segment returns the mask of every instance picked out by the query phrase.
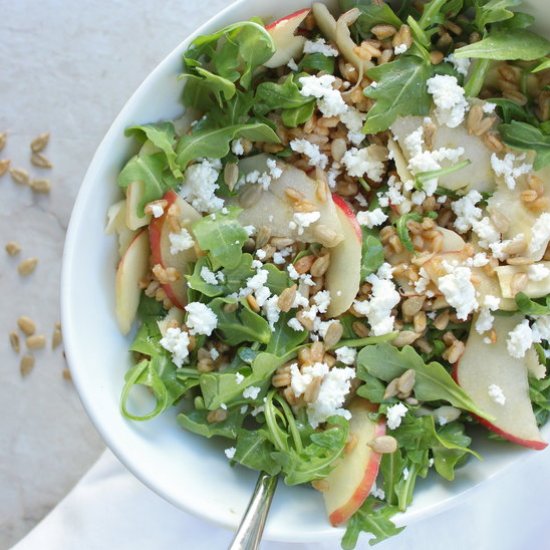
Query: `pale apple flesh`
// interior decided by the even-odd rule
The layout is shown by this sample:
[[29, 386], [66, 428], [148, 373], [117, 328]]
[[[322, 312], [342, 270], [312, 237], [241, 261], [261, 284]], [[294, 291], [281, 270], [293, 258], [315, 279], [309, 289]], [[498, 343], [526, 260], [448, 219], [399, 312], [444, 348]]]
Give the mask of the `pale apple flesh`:
[[130, 244], [137, 234], [137, 231], [129, 229], [126, 223], [126, 199], [124, 199], [112, 205], [108, 210], [107, 215], [108, 221], [104, 232], [109, 235], [116, 234], [118, 241], [118, 252], [120, 257], [122, 257]]
[[145, 279], [149, 271], [149, 238], [147, 230], [142, 230], [136, 236], [130, 244], [121, 259], [117, 268], [115, 283], [115, 306], [116, 316], [120, 329], [123, 334], [127, 334], [130, 330], [135, 318], [141, 297], [142, 290], [140, 286], [140, 282]]
[[[515, 299], [516, 291], [515, 286], [512, 281], [517, 274], [529, 273], [529, 266], [502, 265], [495, 268], [503, 298]], [[528, 279], [525, 286], [521, 291], [530, 298], [538, 298], [546, 296], [550, 293], [550, 274], [540, 280], [536, 281]], [[550, 262], [544, 261], [539, 263], [550, 270]]]
[[131, 182], [126, 189], [126, 224], [129, 229], [136, 230], [149, 224], [151, 218], [151, 214], [139, 214], [140, 208], [143, 207], [144, 194], [145, 185], [143, 181], [137, 180], [138, 181]]
[[294, 34], [298, 28], [310, 12], [311, 8], [306, 8], [286, 16], [266, 26], [266, 28], [274, 42], [276, 50], [273, 55], [264, 65], [269, 68], [276, 68], [287, 64], [292, 59], [301, 55], [305, 41], [305, 37]]
[[[464, 354], [454, 368], [454, 375], [457, 382], [479, 408], [495, 419], [490, 422], [478, 417], [478, 421], [502, 437], [519, 445], [539, 450], [547, 446], [540, 433], [529, 396], [528, 372], [531, 359], [527, 356], [520, 359], [514, 358], [508, 353], [506, 341], [508, 333], [524, 319], [520, 314], [507, 317], [495, 316], [494, 329], [498, 338], [494, 344], [485, 344], [483, 336], [477, 333], [473, 321]], [[505, 404], [498, 404], [489, 394], [489, 386], [493, 384], [497, 385], [502, 391], [505, 397]]]
[[161, 285], [167, 296], [174, 306], [183, 309], [187, 302], [187, 286], [185, 276], [188, 272], [190, 264], [197, 261], [197, 251], [193, 248], [173, 254], [171, 252], [170, 234], [174, 232], [170, 222], [168, 210], [172, 206], [176, 207], [179, 226], [190, 231], [192, 224], [202, 218], [196, 210], [173, 191], [168, 191], [163, 198], [167, 201], [164, 214], [158, 218], [153, 218], [149, 226], [149, 231], [151, 247], [151, 259], [153, 265], [159, 264], [164, 268], [174, 267], [179, 275], [178, 280], [172, 283]]
[[331, 301], [326, 314], [330, 317], [336, 317], [347, 311], [354, 301], [359, 289], [360, 281], [362, 245], [362, 232], [354, 213], [349, 206], [340, 196], [333, 194], [333, 199], [344, 235], [344, 239], [335, 247], [330, 250], [330, 264], [325, 276], [325, 287], [330, 293]]
[[343, 455], [338, 463], [326, 479], [328, 489], [322, 493], [330, 523], [334, 526], [342, 525], [359, 509], [370, 493], [379, 471], [381, 455], [373, 451], [370, 445], [375, 438], [385, 435], [385, 422], [381, 420], [376, 422], [370, 419], [369, 414], [372, 410], [372, 405], [364, 399], [355, 398], [348, 408], [351, 413], [350, 426], [350, 436], [356, 438], [356, 444], [350, 452]]

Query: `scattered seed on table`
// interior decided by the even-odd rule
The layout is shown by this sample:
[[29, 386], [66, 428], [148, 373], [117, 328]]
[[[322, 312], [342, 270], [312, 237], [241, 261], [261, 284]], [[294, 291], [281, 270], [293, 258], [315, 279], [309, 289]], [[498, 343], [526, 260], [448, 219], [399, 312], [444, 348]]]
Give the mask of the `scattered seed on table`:
[[35, 333], [36, 329], [36, 325], [34, 321], [27, 316], [22, 316], [17, 319], [17, 324], [20, 330], [27, 336], [31, 336]]
[[27, 336], [26, 342], [27, 348], [32, 350], [44, 348], [46, 343], [46, 339], [44, 335], [33, 335], [28, 337]]
[[11, 161], [8, 159], [1, 159], [0, 162], [0, 177], [4, 175], [8, 171], [10, 164]]
[[52, 337], [52, 349], [56, 349], [61, 343], [62, 341], [62, 333], [60, 329], [56, 327], [54, 330]]
[[20, 372], [23, 377], [27, 376], [31, 371], [34, 368], [35, 362], [34, 356], [30, 355], [31, 354], [27, 354], [22, 357], [22, 358], [20, 362]]
[[22, 261], [18, 266], [18, 270], [19, 274], [23, 276], [27, 276], [31, 274], [35, 269], [38, 262], [38, 258], [32, 257], [34, 258], [29, 258]]
[[20, 168], [12, 168], [9, 170], [12, 180], [16, 183], [22, 185], [28, 185], [30, 181], [29, 173], [25, 170]]
[[9, 338], [12, 349], [17, 353], [21, 352], [20, 351], [20, 341], [19, 336], [15, 331], [11, 331], [9, 335]]
[[15, 256], [16, 255], [21, 251], [21, 246], [16, 242], [14, 241], [10, 241], [5, 245], [5, 249], [7, 253], [11, 256]]
[[32, 190], [38, 193], [49, 193], [51, 188], [51, 185], [50, 180], [46, 179], [33, 179], [30, 184]]
[[53, 166], [51, 162], [43, 155], [41, 153], [37, 153], [33, 152], [31, 156], [31, 162], [34, 166], [42, 168], [52, 168]]
[[41, 152], [47, 145], [49, 141], [50, 134], [47, 132], [41, 134], [34, 138], [30, 145], [32, 152], [37, 153]]
[[4, 149], [7, 139], [7, 134], [6, 132], [2, 132], [1, 134], [0, 132], [0, 151]]
[[71, 373], [69, 369], [68, 368], [64, 368], [62, 371], [62, 375], [63, 379], [68, 380], [66, 381], [71, 381], [72, 379]]

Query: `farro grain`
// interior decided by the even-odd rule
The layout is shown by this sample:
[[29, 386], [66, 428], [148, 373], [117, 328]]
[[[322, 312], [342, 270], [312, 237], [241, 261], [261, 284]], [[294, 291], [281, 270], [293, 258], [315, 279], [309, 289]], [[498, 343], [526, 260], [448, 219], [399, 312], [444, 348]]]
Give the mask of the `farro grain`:
[[328, 253], [318, 257], [311, 265], [310, 272], [313, 277], [322, 277], [327, 271], [330, 264], [330, 256]]
[[412, 296], [403, 301], [401, 305], [402, 312], [404, 316], [412, 317], [421, 310], [425, 300], [425, 296]]
[[517, 266], [527, 265], [530, 265], [534, 263], [534, 261], [532, 258], [524, 257], [511, 257], [513, 258], [509, 258], [505, 261], [510, 265]]
[[32, 152], [38, 153], [45, 149], [48, 144], [50, 135], [47, 131], [46, 133], [42, 133], [32, 140], [30, 147]]
[[227, 411], [221, 408], [218, 408], [208, 413], [206, 418], [208, 423], [214, 423], [221, 422], [225, 420], [226, 420], [228, 414]]
[[9, 170], [12, 180], [16, 183], [22, 185], [28, 185], [30, 182], [30, 178], [29, 174], [25, 169], [19, 168], [12, 168]]
[[291, 308], [293, 304], [296, 297], [297, 291], [297, 284], [287, 288], [282, 291], [278, 299], [277, 305], [282, 312], [288, 312]]
[[398, 389], [398, 378], [394, 378], [396, 379], [391, 380], [387, 386], [383, 395], [383, 399], [385, 400], [390, 399], [398, 394], [399, 390]]
[[1, 152], [4, 148], [6, 144], [7, 138], [7, 133], [5, 132], [1, 132], [0, 135], [0, 150]]
[[336, 358], [332, 355], [329, 353], [325, 353], [323, 357], [323, 362], [330, 368], [332, 368], [336, 363]]
[[36, 335], [36, 334], [27, 337], [26, 342], [27, 348], [32, 350], [44, 348], [46, 343], [46, 339], [44, 335]]
[[299, 312], [295, 315], [298, 320], [306, 330], [311, 331], [313, 328], [313, 320], [308, 317], [304, 314], [304, 311], [297, 311]]
[[484, 114], [481, 104], [477, 104], [472, 106], [468, 114], [466, 123], [467, 129], [469, 134], [473, 134], [479, 127], [483, 119]]
[[413, 322], [414, 329], [416, 333], [422, 333], [425, 331], [427, 324], [427, 317], [425, 312], [424, 311], [420, 311], [414, 315]]
[[434, 319], [433, 324], [435, 328], [442, 331], [446, 329], [446, 328], [449, 323], [449, 311], [447, 310], [441, 313]]
[[9, 338], [10, 344], [12, 348], [16, 353], [20, 353], [20, 341], [19, 336], [16, 331], [11, 331], [9, 334]]
[[313, 230], [314, 237], [317, 239], [320, 244], [329, 248], [333, 247], [341, 241], [341, 236], [331, 229], [325, 225], [317, 223], [314, 227]]
[[318, 397], [322, 380], [322, 377], [314, 377], [311, 382], [307, 387], [303, 395], [303, 398], [306, 403], [312, 403], [316, 401]]
[[530, 189], [535, 191], [537, 194], [537, 196], [542, 196], [544, 193], [544, 184], [542, 179], [534, 174], [529, 174], [527, 177], [527, 183]]
[[233, 162], [230, 162], [225, 165], [224, 170], [224, 181], [227, 186], [229, 190], [233, 190], [238, 180], [239, 174], [239, 170], [237, 164]]
[[26, 316], [22, 316], [17, 319], [17, 324], [20, 330], [27, 336], [31, 336], [35, 333], [36, 329], [36, 325], [34, 321], [30, 317]]
[[214, 363], [211, 357], [206, 357], [199, 359], [197, 362], [197, 370], [202, 373], [212, 372], [214, 369]]
[[262, 225], [258, 230], [256, 237], [256, 248], [262, 248], [267, 245], [270, 240], [271, 236], [271, 230], [269, 226]]
[[53, 167], [53, 164], [41, 153], [37, 153], [33, 152], [31, 155], [31, 164], [32, 164], [37, 167], [42, 168], [49, 169]]
[[398, 333], [398, 334], [391, 343], [397, 347], [401, 347], [412, 344], [416, 340], [420, 337], [420, 334], [409, 330], [405, 330]]
[[294, 264], [294, 268], [300, 275], [308, 273], [310, 269], [314, 262], [316, 258], [313, 254], [308, 254], [310, 255], [300, 257]]
[[430, 60], [431, 64], [435, 65], [439, 64], [443, 61], [444, 57], [443, 53], [437, 50], [433, 50], [430, 54]]
[[260, 307], [257, 302], [255, 298], [252, 294], [250, 294], [246, 296], [246, 300], [249, 306], [253, 311], [257, 313], [260, 312]]
[[316, 480], [313, 480], [311, 483], [312, 487], [316, 490], [322, 493], [326, 492], [330, 489], [330, 485], [327, 479], [320, 479]]
[[298, 353], [298, 362], [300, 366], [311, 365], [312, 363], [311, 352], [310, 348], [305, 347], [307, 348], [302, 348]]
[[409, 369], [397, 379], [397, 386], [398, 392], [404, 395], [409, 396], [413, 389], [415, 384], [416, 379], [415, 378], [415, 374], [416, 374], [414, 369]]
[[384, 435], [375, 438], [372, 443], [371, 446], [374, 452], [381, 454], [389, 454], [394, 452], [397, 450], [398, 446], [397, 440], [392, 436]]
[[[163, 285], [173, 283], [179, 280], [181, 276], [177, 269], [173, 267], [169, 267], [165, 268], [160, 264], [155, 264], [152, 269], [152, 272], [162, 286]], [[164, 299], [165, 295], [161, 298]]]
[[8, 241], [10, 242], [6, 243], [5, 248], [6, 252], [11, 256], [15, 256], [16, 255], [21, 251], [21, 247], [17, 242], [13, 241]]
[[360, 338], [363, 338], [369, 336], [370, 332], [368, 328], [363, 322], [359, 321], [355, 321], [352, 325], [352, 329], [356, 335]]
[[457, 340], [452, 343], [450, 347], [445, 353], [448, 353], [446, 358], [449, 363], [453, 364], [457, 362], [463, 354], [465, 349], [464, 343], [458, 340]]
[[371, 32], [380, 40], [382, 40], [394, 36], [397, 31], [395, 27], [391, 25], [387, 24], [379, 24], [371, 27]]
[[341, 339], [343, 335], [343, 328], [342, 324], [338, 321], [333, 321], [329, 326], [326, 332], [324, 339], [324, 343], [327, 349], [334, 347]]
[[51, 184], [49, 180], [47, 179], [43, 179], [39, 178], [41, 179], [35, 179], [31, 180], [30, 185], [31, 189], [35, 192], [40, 193], [49, 193], [51, 189]]
[[20, 364], [20, 372], [21, 376], [26, 377], [32, 370], [34, 368], [35, 362], [34, 356], [29, 354], [25, 354], [21, 359]]
[[310, 347], [311, 353], [311, 359], [313, 363], [320, 362], [321, 362], [325, 351], [325, 347], [323, 343], [319, 341], [317, 341], [312, 343]]
[[1, 159], [0, 162], [0, 177], [4, 175], [8, 170], [10, 166], [10, 162], [12, 162], [8, 159]]
[[18, 271], [21, 276], [27, 276], [34, 272], [38, 262], [38, 259], [34, 257], [23, 260], [18, 266]]
[[450, 331], [447, 331], [442, 337], [443, 340], [445, 344], [449, 346], [457, 340], [456, 336]]

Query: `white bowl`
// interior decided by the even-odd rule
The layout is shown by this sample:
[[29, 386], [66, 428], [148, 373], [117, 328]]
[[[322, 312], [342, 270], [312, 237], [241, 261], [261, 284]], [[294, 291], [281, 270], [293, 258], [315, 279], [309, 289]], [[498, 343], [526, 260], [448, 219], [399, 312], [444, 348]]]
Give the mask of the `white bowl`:
[[[123, 137], [126, 126], [177, 117], [183, 111], [180, 102], [182, 83], [177, 77], [181, 70], [181, 54], [197, 35], [213, 32], [226, 25], [253, 16], [278, 17], [310, 5], [307, 0], [239, 0], [221, 12], [184, 41], [152, 72], [129, 100], [106, 134], [93, 159], [77, 197], [66, 239], [62, 275], [62, 319], [66, 352], [75, 384], [87, 413], [111, 450], [142, 482], [174, 505], [226, 527], [235, 529], [247, 504], [256, 480], [256, 473], [241, 467], [231, 468], [223, 452], [224, 444], [185, 432], [176, 424], [176, 411], [172, 410], [149, 422], [141, 423], [125, 420], [119, 412], [119, 400], [125, 372], [130, 365], [128, 349], [130, 338], [120, 335], [114, 316], [114, 280], [116, 255], [114, 239], [104, 235], [107, 208], [119, 197], [116, 181], [117, 174], [132, 152], [131, 141]], [[400, 525], [438, 513], [457, 502], [474, 488], [534, 452], [506, 444], [485, 442], [477, 446], [484, 458], [483, 462], [472, 460], [458, 472], [456, 482], [450, 483], [435, 477], [419, 483], [413, 506], [396, 519]], [[281, 482], [275, 497], [264, 536], [272, 540], [300, 542], [321, 540], [342, 535], [342, 529], [330, 528], [319, 493], [303, 487], [286, 487]], [[530, 5], [546, 23], [550, 22], [549, 12], [543, 9], [546, 0], [531, 0]], [[542, 431], [550, 437], [550, 425]], [[336, 5], [336, 1], [328, 0], [328, 6]]]

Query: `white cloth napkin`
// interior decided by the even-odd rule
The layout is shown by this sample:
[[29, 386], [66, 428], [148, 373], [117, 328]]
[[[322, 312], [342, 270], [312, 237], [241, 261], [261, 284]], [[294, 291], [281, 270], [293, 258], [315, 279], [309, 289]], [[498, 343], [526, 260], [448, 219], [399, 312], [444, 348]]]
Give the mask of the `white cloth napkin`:
[[[106, 451], [61, 503], [29, 534], [15, 546], [13, 550], [158, 550], [166, 549], [201, 550], [225, 550], [232, 539], [232, 533], [181, 511], [163, 500], [143, 485], [126, 470], [110, 452]], [[481, 489], [474, 491], [469, 499], [452, 509], [406, 528], [400, 535], [376, 546], [381, 550], [547, 550], [550, 546], [550, 521], [548, 512], [550, 501], [550, 451], [536, 453], [495, 479], [488, 481]], [[264, 541], [261, 550], [335, 550], [340, 547], [336, 539], [322, 543], [294, 544]], [[367, 540], [361, 539], [357, 548], [368, 548]]]

